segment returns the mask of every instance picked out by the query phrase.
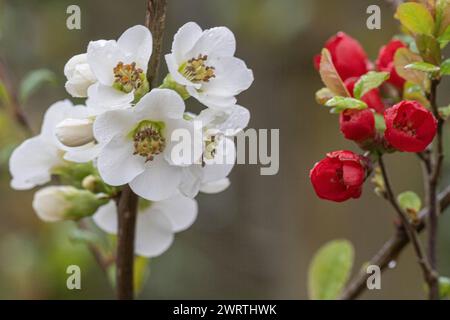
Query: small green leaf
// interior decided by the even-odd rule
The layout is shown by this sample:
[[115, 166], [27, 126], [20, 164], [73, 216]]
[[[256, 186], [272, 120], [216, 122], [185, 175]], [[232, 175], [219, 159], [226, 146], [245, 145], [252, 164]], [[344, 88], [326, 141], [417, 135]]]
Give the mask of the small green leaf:
[[351, 109], [362, 110], [368, 108], [367, 104], [364, 102], [360, 100], [354, 98], [350, 98], [346, 97], [337, 96], [327, 101], [325, 105], [328, 107], [332, 107], [331, 112], [332, 113], [340, 113], [345, 110], [347, 109]]
[[[426, 107], [429, 107], [429, 102], [427, 99], [426, 94], [422, 86], [409, 81], [407, 81], [404, 87], [403, 94], [403, 99], [406, 100], [410, 100], [417, 101]], [[418, 72], [419, 73], [424, 75], [426, 73]]]
[[336, 240], [328, 243], [321, 247], [314, 257], [310, 264], [308, 274], [308, 291], [310, 299], [315, 300], [328, 300], [337, 299], [349, 278], [354, 260], [354, 249], [351, 243], [346, 240]]
[[438, 35], [442, 35], [450, 24], [450, 0], [436, 0], [435, 11], [435, 17], [436, 31]]
[[327, 88], [323, 88], [318, 91], [315, 93], [316, 102], [321, 105], [324, 105], [331, 99], [335, 96], [332, 91]]
[[319, 72], [322, 80], [325, 85], [330, 91], [339, 96], [350, 97], [350, 94], [346, 88], [333, 63], [331, 55], [328, 49], [323, 49], [322, 52], [320, 65]]
[[401, 48], [396, 51], [394, 58], [394, 63], [396, 71], [401, 77], [414, 83], [415, 84], [423, 86], [426, 76], [423, 72], [413, 71], [415, 70], [409, 70], [405, 69], [405, 66], [414, 63], [423, 61], [420, 56], [412, 52], [406, 48]]
[[138, 295], [142, 290], [146, 281], [148, 278], [150, 272], [149, 271], [149, 265], [150, 259], [140, 256], [135, 256], [134, 265], [134, 281], [135, 295]]
[[440, 67], [434, 65], [429, 63], [423, 62], [414, 62], [416, 63], [409, 64], [404, 67], [404, 68], [408, 70], [410, 69], [419, 71], [427, 73], [435, 73], [440, 71]]
[[441, 75], [450, 75], [450, 59], [445, 60], [441, 65], [440, 70]]
[[416, 41], [417, 47], [424, 61], [436, 65], [440, 65], [442, 57], [441, 56], [441, 51], [440, 44], [437, 39], [431, 36], [423, 34], [416, 35]]
[[398, 6], [395, 16], [396, 19], [400, 20], [400, 21], [404, 27], [414, 34], [420, 34], [431, 35], [433, 34], [435, 25], [433, 17], [427, 8], [423, 4], [408, 2], [409, 3], [404, 3]]
[[405, 212], [415, 213], [419, 212], [422, 206], [422, 203], [420, 197], [415, 193], [411, 191], [407, 191], [400, 194], [397, 198], [399, 205]]
[[450, 298], [450, 278], [444, 277], [439, 277], [439, 286], [440, 298], [443, 299]]
[[443, 107], [439, 108], [439, 114], [442, 119], [447, 120], [450, 116], [450, 106], [446, 106], [448, 107]]
[[39, 70], [34, 70], [30, 72], [25, 76], [20, 85], [19, 92], [19, 98], [22, 103], [26, 102], [29, 97], [35, 92], [43, 85], [47, 83], [50, 84], [55, 84], [57, 83], [56, 79], [56, 75], [51, 71], [46, 69], [37, 69]]
[[360, 78], [355, 85], [354, 90], [354, 98], [359, 99], [372, 90], [382, 85], [385, 81], [389, 79], [390, 75], [388, 72], [377, 72], [371, 71]]
[[375, 121], [375, 127], [378, 133], [384, 133], [386, 129], [386, 123], [383, 115], [376, 113], [374, 113]]
[[445, 48], [450, 41], [450, 26], [448, 27], [447, 27], [442, 35], [438, 37], [438, 41], [442, 49]]

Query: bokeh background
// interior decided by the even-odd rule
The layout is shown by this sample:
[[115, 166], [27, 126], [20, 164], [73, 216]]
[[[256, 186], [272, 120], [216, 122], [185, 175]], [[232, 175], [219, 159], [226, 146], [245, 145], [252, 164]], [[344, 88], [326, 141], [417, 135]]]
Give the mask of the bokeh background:
[[[370, 184], [366, 184], [364, 195], [360, 200], [337, 204], [318, 200], [309, 184], [308, 174], [311, 167], [329, 151], [340, 149], [358, 150], [339, 134], [337, 118], [315, 103], [314, 92], [323, 86], [312, 64], [313, 55], [319, 52], [327, 38], [341, 29], [361, 41], [371, 58], [375, 59], [379, 48], [398, 31], [398, 25], [393, 18], [393, 8], [383, 1], [363, 0], [169, 0], [164, 48], [169, 51], [173, 35], [183, 23], [194, 20], [205, 28], [222, 25], [229, 26], [235, 33], [238, 45], [237, 56], [245, 60], [255, 73], [255, 81], [250, 89], [239, 96], [239, 103], [252, 111], [251, 128], [280, 128], [280, 172], [274, 176], [261, 176], [259, 165], [239, 165], [231, 174], [232, 186], [225, 192], [218, 195], [199, 195], [200, 214], [193, 228], [177, 235], [173, 246], [163, 255], [151, 261], [149, 278], [140, 297], [147, 299], [191, 298], [230, 299], [307, 299], [307, 269], [314, 252], [327, 241], [343, 237], [352, 241], [356, 249], [356, 262], [354, 272], [373, 255], [393, 232], [392, 220], [395, 216], [388, 204], [376, 197]], [[12, 121], [4, 109], [0, 109], [0, 299], [48, 299], [114, 298], [108, 281], [84, 245], [68, 240], [73, 223], [46, 224], [40, 221], [31, 208], [32, 192], [21, 192], [10, 190], [7, 160], [10, 150], [24, 139], [25, 135]], [[64, 90], [63, 66], [72, 55], [84, 52], [89, 40], [117, 38], [127, 27], [144, 22], [145, 1], [73, 0], [0, 0], [0, 54], [6, 63], [15, 85], [32, 69], [47, 68], [58, 74], [58, 85], [45, 87], [31, 97], [23, 107], [34, 129], [38, 130], [45, 110], [52, 102], [69, 97]], [[423, 297], [421, 274], [409, 247], [401, 256], [395, 268], [382, 276], [382, 290], [367, 292], [362, 297], [366, 299], [414, 299]], [[396, 191], [413, 190], [422, 194], [420, 167], [413, 155], [400, 155], [389, 156], [388, 163]], [[442, 218], [439, 244], [440, 270], [443, 275], [450, 276], [450, 216]], [[376, 3], [382, 8], [382, 30], [371, 31], [366, 28], [366, 7]], [[82, 290], [66, 290], [66, 267], [71, 264], [79, 265], [82, 270]], [[72, 4], [80, 5], [82, 15], [82, 29], [70, 31], [66, 27], [66, 7]], [[439, 99], [442, 104], [449, 101], [448, 81], [443, 83]], [[190, 101], [191, 111], [200, 107]], [[168, 70], [162, 64], [161, 75]], [[442, 183], [450, 182], [448, 175]]]

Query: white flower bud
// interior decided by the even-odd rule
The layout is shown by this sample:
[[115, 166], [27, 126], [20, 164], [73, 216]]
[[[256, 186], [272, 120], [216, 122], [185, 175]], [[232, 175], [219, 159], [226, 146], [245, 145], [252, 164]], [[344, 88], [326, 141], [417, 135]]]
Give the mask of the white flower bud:
[[83, 119], [69, 119], [64, 120], [57, 125], [55, 133], [59, 141], [64, 145], [70, 147], [78, 147], [94, 141], [93, 128], [93, 120], [89, 118]]
[[52, 186], [41, 189], [35, 193], [32, 205], [38, 216], [43, 220], [49, 222], [54, 222], [64, 220], [76, 220], [94, 214], [98, 208], [108, 202], [108, 200], [99, 198], [94, 194], [85, 190], [80, 190], [70, 186]]
[[66, 90], [70, 94], [74, 97], [87, 97], [87, 90], [92, 84], [96, 82], [96, 78], [92, 72], [87, 61], [87, 54], [80, 54], [72, 57], [66, 64], [64, 68], [64, 73], [67, 79], [65, 86]]

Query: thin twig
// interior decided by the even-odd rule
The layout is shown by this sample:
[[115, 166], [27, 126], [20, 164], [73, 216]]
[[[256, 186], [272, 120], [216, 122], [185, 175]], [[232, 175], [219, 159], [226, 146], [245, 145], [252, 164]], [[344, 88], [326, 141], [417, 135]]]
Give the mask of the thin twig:
[[[396, 260], [403, 251], [409, 242], [408, 237], [404, 229], [401, 225], [397, 226], [395, 234], [390, 238], [370, 260], [367, 264], [379, 266], [382, 272], [386, 270], [390, 262]], [[345, 300], [357, 299], [367, 288], [367, 280], [370, 274], [367, 274], [366, 270], [361, 270], [348, 284], [341, 295], [340, 299]], [[450, 185], [445, 190], [440, 193], [438, 197], [439, 203], [442, 211], [446, 209], [450, 206]], [[421, 233], [425, 228], [426, 217], [428, 214], [428, 208], [423, 208], [419, 214], [420, 223], [415, 226], [418, 233]]]
[[423, 249], [417, 233], [414, 227], [410, 222], [408, 217], [405, 213], [399, 206], [396, 200], [389, 180], [387, 171], [384, 162], [383, 158], [380, 154], [379, 159], [379, 163], [380, 167], [383, 177], [385, 185], [387, 197], [388, 200], [398, 214], [402, 222], [404, 229], [406, 232], [410, 241], [413, 245], [414, 250], [416, 254], [419, 264], [422, 268], [423, 276], [425, 280], [430, 287], [437, 278], [435, 271], [431, 268]]
[[[134, 282], [133, 278], [134, 258], [134, 249], [135, 229], [137, 210], [138, 197], [127, 184], [123, 189], [118, 204], [118, 232], [117, 263], [117, 298], [123, 300], [130, 300], [134, 298]], [[147, 0], [145, 23], [152, 33], [153, 39], [153, 52], [149, 64], [147, 75], [151, 88], [155, 87], [160, 60], [165, 22], [167, 0]]]
[[[442, 118], [440, 117], [437, 102], [437, 88], [440, 81], [436, 79], [431, 81], [430, 91], [428, 96], [433, 114], [438, 119], [437, 134], [435, 145], [435, 149], [431, 172], [429, 176], [428, 199], [429, 214], [428, 217], [428, 256], [431, 266], [435, 271], [437, 268], [437, 248], [438, 226], [438, 218], [440, 211], [439, 205], [436, 198], [439, 179], [441, 174], [444, 155], [443, 154], [443, 126], [444, 122]], [[429, 299], [431, 300], [435, 300], [439, 299], [439, 288], [438, 279], [436, 279], [430, 284]]]

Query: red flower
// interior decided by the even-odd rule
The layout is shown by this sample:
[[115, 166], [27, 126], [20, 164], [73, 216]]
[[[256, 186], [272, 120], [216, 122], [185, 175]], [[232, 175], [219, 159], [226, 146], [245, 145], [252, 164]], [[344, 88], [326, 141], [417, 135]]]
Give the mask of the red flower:
[[398, 40], [393, 40], [381, 48], [376, 63], [377, 70], [381, 71], [390, 72], [390, 79], [387, 81], [396, 87], [400, 90], [403, 90], [405, 79], [401, 78], [396, 71], [394, 64], [394, 57], [397, 50], [401, 48], [406, 48], [406, 45], [402, 42]]
[[386, 110], [384, 116], [386, 124], [385, 138], [388, 142], [391, 145], [399, 151], [418, 153], [424, 151], [427, 146], [432, 142], [436, 134], [437, 126], [437, 121], [433, 114], [419, 103], [415, 101], [403, 101], [398, 104]]
[[[361, 99], [363, 101], [369, 106], [369, 108], [373, 109], [378, 113], [382, 114], [385, 110], [385, 106], [381, 98], [380, 92], [378, 88], [375, 88], [364, 95]], [[353, 93], [354, 87], [359, 78], [355, 77], [354, 77], [347, 79], [344, 83], [347, 89], [353, 97]]]
[[310, 179], [316, 193], [320, 198], [337, 202], [342, 202], [352, 198], [359, 198], [362, 191], [362, 186], [366, 177], [367, 162], [365, 158], [350, 151], [336, 151], [327, 154], [326, 158], [317, 163], [310, 172]]
[[370, 109], [358, 110], [347, 109], [340, 114], [340, 131], [344, 134], [345, 138], [354, 141], [359, 142], [363, 142], [374, 137], [376, 132], [375, 127], [375, 118], [373, 113]]
[[[333, 62], [338, 73], [344, 82], [347, 78], [355, 77], [360, 77], [368, 72], [370, 64], [367, 55], [359, 42], [354, 39], [343, 32], [339, 32], [337, 35], [331, 38], [326, 42], [325, 46], [330, 52]], [[321, 56], [317, 55], [314, 60], [316, 69], [319, 69]]]

